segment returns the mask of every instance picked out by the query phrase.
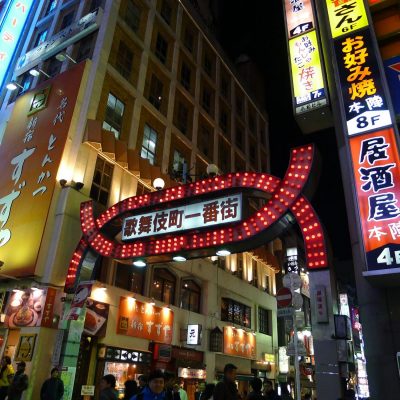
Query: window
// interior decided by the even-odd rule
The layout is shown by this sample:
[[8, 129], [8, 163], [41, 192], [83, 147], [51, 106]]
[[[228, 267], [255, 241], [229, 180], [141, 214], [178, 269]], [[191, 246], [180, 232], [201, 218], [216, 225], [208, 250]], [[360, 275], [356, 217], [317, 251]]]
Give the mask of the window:
[[185, 159], [183, 155], [177, 150], [174, 151], [173, 162], [173, 171], [182, 173], [183, 171], [183, 166], [185, 163]]
[[120, 41], [118, 49], [117, 57], [116, 62], [116, 69], [120, 72], [122, 76], [128, 80], [130, 79], [131, 71], [132, 71], [133, 59], [133, 53], [126, 44], [122, 41]]
[[264, 280], [264, 285], [265, 289], [264, 289], [267, 293], [271, 294], [270, 288], [271, 289], [270, 281], [270, 277], [269, 275], [265, 275]]
[[203, 66], [204, 70], [208, 76], [212, 77], [212, 62], [210, 58], [206, 53], [204, 56], [203, 62]]
[[177, 126], [180, 130], [181, 132], [185, 134], [187, 133], [188, 125], [188, 109], [182, 102], [178, 102], [178, 107], [177, 122]]
[[212, 135], [211, 130], [208, 126], [204, 125], [201, 125], [200, 132], [198, 139], [199, 148], [206, 156], [210, 157], [212, 156], [211, 152], [212, 144]]
[[62, 20], [61, 27], [60, 25], [60, 30], [62, 30], [67, 27], [71, 25], [73, 21], [74, 17], [74, 11], [71, 11], [71, 12], [65, 15], [64, 16]]
[[183, 87], [190, 91], [191, 81], [191, 70], [189, 66], [186, 63], [182, 62], [181, 69], [181, 77], [180, 81]]
[[165, 22], [169, 25], [171, 24], [172, 11], [172, 7], [171, 6], [167, 0], [162, 0], [161, 9], [160, 13]]
[[257, 161], [257, 157], [256, 144], [252, 142], [249, 145], [249, 154], [250, 160], [252, 163], [256, 163]]
[[127, 5], [126, 12], [124, 16], [124, 19], [128, 26], [135, 32], [137, 32], [139, 28], [140, 24], [141, 14], [141, 10], [132, 0], [128, 0], [130, 1], [127, 1]]
[[235, 142], [238, 147], [242, 149], [243, 149], [244, 145], [244, 137], [243, 130], [241, 127], [237, 126], [236, 129]]
[[121, 132], [123, 115], [125, 106], [124, 103], [111, 93], [109, 93], [106, 110], [105, 117], [103, 124], [103, 128], [110, 131], [114, 133], [115, 137], [118, 139]]
[[56, 0], [50, 0], [47, 8], [46, 13], [45, 15], [47, 16], [48, 15], [56, 8], [57, 4], [58, 1]]
[[157, 300], [161, 301], [167, 304], [174, 304], [174, 299], [176, 280], [175, 276], [168, 270], [164, 268], [155, 268], [153, 274], [153, 278], [151, 284], [150, 292], [150, 296]]
[[149, 160], [150, 164], [154, 166], [156, 152], [157, 136], [158, 136], [156, 131], [146, 124], [144, 127], [144, 133], [142, 146], [141, 151], [141, 157]]
[[270, 310], [265, 309], [261, 307], [258, 307], [259, 327], [259, 332], [267, 335], [271, 335], [272, 333], [271, 325], [272, 319], [272, 314]]
[[244, 327], [251, 328], [251, 307], [248, 306], [241, 303], [228, 298], [221, 298], [221, 320], [233, 323]]
[[192, 31], [188, 28], [185, 28], [184, 34], [183, 41], [184, 46], [192, 53], [194, 48], [194, 35]]
[[45, 42], [47, 36], [48, 30], [46, 29], [39, 33], [38, 34], [34, 43], [33, 48], [34, 48], [40, 45]]
[[240, 98], [241, 94], [238, 94], [236, 97], [236, 112], [238, 116], [243, 117], [243, 101], [241, 97]]
[[226, 78], [222, 77], [221, 80], [220, 86], [221, 94], [224, 98], [228, 100], [229, 98], [229, 82]]
[[211, 92], [208, 88], [204, 87], [203, 88], [202, 98], [201, 102], [202, 106], [206, 112], [210, 114], [211, 112], [211, 99], [212, 95]]
[[167, 57], [168, 47], [168, 43], [160, 33], [158, 33], [157, 36], [156, 45], [156, 49], [155, 53], [158, 59], [164, 64], [166, 63]]
[[249, 128], [252, 133], [256, 132], [255, 131], [255, 119], [254, 115], [250, 114], [249, 117]]
[[181, 295], [180, 308], [191, 311], [199, 313], [200, 311], [200, 304], [201, 290], [199, 285], [192, 280], [188, 279], [182, 280], [181, 289]]
[[219, 123], [220, 127], [223, 131], [223, 132], [227, 133], [228, 120], [228, 116], [226, 112], [224, 110], [220, 110], [220, 118]]
[[143, 287], [145, 276], [146, 268], [141, 268], [126, 264], [118, 263], [116, 267], [115, 282], [115, 286], [136, 293], [143, 294]]
[[85, 37], [81, 40], [78, 43], [79, 47], [76, 59], [77, 62], [79, 62], [90, 57], [91, 55], [92, 45], [93, 39], [96, 34], [96, 32], [93, 33]]
[[151, 78], [149, 100], [152, 105], [159, 110], [160, 110], [162, 101], [163, 87], [163, 85], [161, 81], [153, 74]]
[[150, 189], [139, 181], [138, 180], [137, 185], [136, 196], [142, 195], [144, 194], [148, 194], [152, 192]]
[[113, 165], [102, 158], [101, 157], [97, 157], [95, 169], [91, 188], [90, 193], [90, 197], [101, 204], [107, 206], [109, 194], [111, 186], [112, 177], [113, 171]]

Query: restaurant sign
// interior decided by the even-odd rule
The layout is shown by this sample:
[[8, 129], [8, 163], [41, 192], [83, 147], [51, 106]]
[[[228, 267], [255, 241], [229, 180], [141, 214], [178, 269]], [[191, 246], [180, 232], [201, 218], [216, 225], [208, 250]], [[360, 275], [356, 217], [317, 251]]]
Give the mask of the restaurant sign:
[[228, 355], [237, 356], [252, 359], [256, 359], [256, 339], [253, 333], [244, 331], [243, 329], [238, 329], [228, 326], [224, 326], [224, 353]]
[[285, 0], [285, 10], [287, 30], [288, 39], [289, 38], [302, 34], [314, 28], [315, 28], [314, 16], [312, 6], [312, 0]]

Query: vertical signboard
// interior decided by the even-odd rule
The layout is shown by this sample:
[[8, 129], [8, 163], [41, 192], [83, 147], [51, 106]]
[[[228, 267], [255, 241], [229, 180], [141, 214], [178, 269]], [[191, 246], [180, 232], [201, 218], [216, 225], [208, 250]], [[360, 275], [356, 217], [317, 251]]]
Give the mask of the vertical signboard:
[[358, 218], [367, 266], [368, 270], [389, 270], [394, 267], [400, 267], [400, 163], [396, 129], [385, 79], [382, 62], [374, 40], [373, 31], [369, 28], [367, 11], [362, 0], [340, 1], [326, 0], [326, 8], [329, 19], [335, 64], [336, 83], [339, 96], [344, 132], [352, 163], [355, 188], [354, 196], [358, 207]]
[[16, 277], [34, 274], [36, 262], [56, 181], [57, 172], [63, 152], [75, 105], [85, 64], [82, 63], [50, 80], [35, 89], [24, 94], [17, 99], [0, 148], [0, 168], [2, 179], [0, 190], [0, 258], [4, 263], [1, 273]]

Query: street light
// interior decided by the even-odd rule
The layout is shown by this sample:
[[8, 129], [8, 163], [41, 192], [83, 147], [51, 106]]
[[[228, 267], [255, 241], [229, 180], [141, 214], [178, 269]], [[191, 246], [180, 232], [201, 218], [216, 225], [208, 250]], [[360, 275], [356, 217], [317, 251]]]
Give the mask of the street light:
[[218, 167], [214, 164], [209, 164], [206, 169], [207, 174], [211, 177], [215, 177], [218, 173]]
[[153, 187], [157, 190], [162, 190], [165, 186], [165, 181], [161, 178], [155, 178], [153, 182]]
[[35, 77], [40, 76], [38, 75], [42, 74], [48, 78], [51, 76], [42, 70], [43, 69], [37, 68], [33, 68], [29, 71], [30, 75], [31, 75]]

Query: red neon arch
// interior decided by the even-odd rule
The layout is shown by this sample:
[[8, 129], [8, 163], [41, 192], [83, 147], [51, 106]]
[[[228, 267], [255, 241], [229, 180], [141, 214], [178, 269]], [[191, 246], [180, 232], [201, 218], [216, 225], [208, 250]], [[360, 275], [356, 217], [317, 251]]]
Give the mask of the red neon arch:
[[[283, 180], [268, 174], [248, 172], [228, 174], [144, 195], [127, 198], [111, 207], [95, 219], [93, 215], [92, 201], [81, 203], [81, 226], [83, 234], [70, 262], [65, 288], [73, 287], [78, 270], [87, 249], [90, 248], [100, 255], [120, 259], [127, 259], [167, 254], [173, 255], [180, 252], [231, 244], [248, 239], [269, 228], [289, 211], [293, 214], [301, 229], [306, 248], [306, 263], [308, 270], [328, 267], [323, 229], [315, 212], [309, 202], [301, 193], [309, 177], [313, 160], [314, 149], [312, 144], [293, 149], [288, 169]], [[142, 208], [187, 198], [192, 199], [197, 196], [220, 190], [242, 188], [256, 189], [268, 193], [271, 197], [265, 206], [243, 221], [234, 225], [201, 232], [187, 232], [183, 234], [171, 234], [166, 238], [149, 238], [129, 243], [122, 243], [109, 239], [101, 232], [105, 225], [115, 218], [127, 212], [138, 211]]]

